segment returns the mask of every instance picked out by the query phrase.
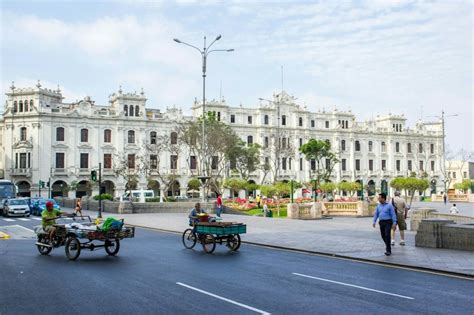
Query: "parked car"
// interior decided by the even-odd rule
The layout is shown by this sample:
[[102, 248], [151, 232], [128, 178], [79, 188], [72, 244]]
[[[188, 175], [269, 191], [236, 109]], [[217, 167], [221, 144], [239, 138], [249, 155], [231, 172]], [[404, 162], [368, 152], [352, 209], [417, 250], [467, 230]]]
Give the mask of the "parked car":
[[12, 199], [6, 199], [3, 204], [3, 214], [5, 217], [12, 216], [22, 216], [29, 217], [30, 215], [30, 210], [26, 199], [16, 199], [10, 198]]
[[190, 199], [186, 196], [176, 196], [175, 199], [177, 201], [187, 201]]
[[47, 201], [51, 201], [53, 204], [54, 209], [59, 210], [60, 210], [60, 207], [54, 199], [49, 199], [39, 198], [33, 203], [32, 212], [31, 211], [32, 214], [37, 216], [41, 216], [42, 211], [46, 209], [46, 203]]
[[[141, 199], [142, 198], [146, 200], [146, 199], [150, 199], [155, 197], [154, 192], [153, 190], [132, 190], [131, 192], [133, 200], [134, 201], [140, 201]], [[122, 197], [123, 200], [130, 200], [130, 193], [128, 190]]]

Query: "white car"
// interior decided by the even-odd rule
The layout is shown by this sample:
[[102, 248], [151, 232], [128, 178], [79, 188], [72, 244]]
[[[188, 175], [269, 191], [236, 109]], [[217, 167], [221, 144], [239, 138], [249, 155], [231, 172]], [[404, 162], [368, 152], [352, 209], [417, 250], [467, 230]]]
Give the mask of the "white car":
[[24, 216], [29, 217], [30, 215], [30, 209], [26, 199], [6, 199], [3, 204], [4, 206], [3, 210], [3, 214], [5, 217], [12, 216]]

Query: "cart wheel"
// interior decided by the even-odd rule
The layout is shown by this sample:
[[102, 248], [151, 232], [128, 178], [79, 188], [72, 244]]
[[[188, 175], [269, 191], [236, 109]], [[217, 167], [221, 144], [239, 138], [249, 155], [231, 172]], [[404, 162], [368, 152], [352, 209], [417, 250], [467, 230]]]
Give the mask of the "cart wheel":
[[228, 235], [227, 238], [227, 245], [231, 251], [237, 251], [240, 247], [241, 243], [241, 239], [239, 234], [234, 234], [236, 235]]
[[204, 234], [202, 237], [201, 244], [202, 242], [203, 249], [205, 252], [210, 254], [214, 251], [216, 246], [215, 237], [211, 234]]
[[186, 249], [191, 249], [196, 245], [197, 239], [196, 235], [193, 231], [193, 229], [186, 229], [183, 234], [182, 236], [182, 240], [183, 244]]
[[81, 249], [81, 245], [79, 241], [76, 237], [72, 236], [71, 236], [67, 238], [65, 245], [65, 251], [66, 255], [69, 260], [75, 260], [79, 257]]
[[[42, 255], [46, 255], [50, 253], [52, 249], [52, 247], [37, 245], [37, 248], [40, 254]], [[46, 236], [42, 235], [43, 236], [38, 236], [38, 242], [41, 243], [47, 243], [48, 240]]]
[[105, 251], [106, 251], [108, 255], [115, 256], [119, 251], [120, 247], [120, 243], [119, 239], [114, 239], [116, 240], [106, 240], [105, 243]]

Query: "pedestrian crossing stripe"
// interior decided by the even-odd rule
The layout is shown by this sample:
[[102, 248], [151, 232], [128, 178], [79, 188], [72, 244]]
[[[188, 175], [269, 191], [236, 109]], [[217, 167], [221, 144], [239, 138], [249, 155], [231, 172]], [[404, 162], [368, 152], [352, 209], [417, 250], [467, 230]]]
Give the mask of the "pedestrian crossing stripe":
[[2, 219], [5, 221], [9, 222], [13, 222], [16, 220], [12, 219]]
[[24, 221], [31, 221], [31, 219], [23, 218], [19, 218], [19, 220]]
[[40, 221], [43, 219], [38, 217], [33, 217], [32, 219], [35, 220]]

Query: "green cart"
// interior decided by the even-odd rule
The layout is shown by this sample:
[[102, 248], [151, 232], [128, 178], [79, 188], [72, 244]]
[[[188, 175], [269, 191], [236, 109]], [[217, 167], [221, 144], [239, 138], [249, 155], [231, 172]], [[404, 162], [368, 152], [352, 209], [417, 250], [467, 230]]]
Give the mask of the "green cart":
[[186, 229], [182, 236], [182, 241], [185, 248], [190, 249], [194, 248], [197, 242], [201, 243], [204, 251], [210, 254], [215, 250], [217, 243], [221, 245], [224, 244], [232, 251], [237, 251], [241, 244], [241, 239], [240, 234], [246, 233], [246, 225], [241, 223], [225, 222], [203, 222], [199, 223], [196, 223], [193, 228]]

